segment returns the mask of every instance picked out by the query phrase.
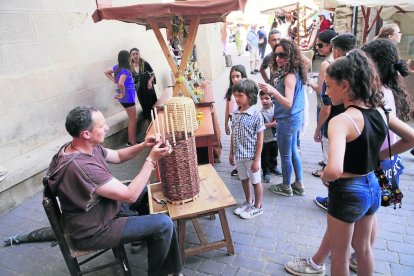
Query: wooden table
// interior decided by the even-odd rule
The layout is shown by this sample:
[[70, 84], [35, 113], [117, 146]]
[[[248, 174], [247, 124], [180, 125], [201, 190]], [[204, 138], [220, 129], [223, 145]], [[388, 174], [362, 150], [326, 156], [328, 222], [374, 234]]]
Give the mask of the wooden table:
[[[195, 139], [197, 148], [202, 147], [208, 147], [208, 159], [210, 164], [214, 164], [214, 157], [213, 153], [214, 137], [215, 134], [212, 113], [212, 105], [210, 104], [207, 106], [196, 107], [198, 108], [196, 109], [203, 112], [203, 118], [198, 128], [195, 132]], [[154, 128], [151, 122], [147, 131], [147, 135], [154, 134]], [[163, 116], [164, 111], [160, 109], [158, 112], [158, 117]]]
[[[161, 183], [151, 184], [148, 186], [149, 196], [150, 213], [158, 213], [163, 212], [168, 213], [172, 220], [176, 220], [178, 227], [178, 237], [182, 258], [186, 257], [221, 248], [226, 246], [229, 255], [234, 255], [234, 247], [225, 211], [225, 208], [236, 205], [236, 201], [231, 194], [224, 183], [211, 164], [206, 164], [198, 167], [200, 179], [200, 190], [199, 197], [193, 201], [184, 204], [176, 205], [168, 203], [164, 208], [153, 200], [152, 195], [154, 195], [158, 198], [164, 198], [161, 187]], [[208, 242], [202, 230], [197, 218], [209, 215], [218, 213], [223, 233], [224, 239], [212, 242]], [[190, 220], [193, 224], [201, 244], [194, 247], [185, 248], [185, 240], [186, 222]]]

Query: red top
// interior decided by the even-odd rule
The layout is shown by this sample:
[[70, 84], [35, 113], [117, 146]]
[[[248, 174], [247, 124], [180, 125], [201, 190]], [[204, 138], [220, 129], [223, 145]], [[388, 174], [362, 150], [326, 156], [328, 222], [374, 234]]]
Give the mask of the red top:
[[329, 20], [325, 19], [320, 23], [320, 27], [319, 32], [322, 32], [330, 28], [330, 24], [331, 25]]

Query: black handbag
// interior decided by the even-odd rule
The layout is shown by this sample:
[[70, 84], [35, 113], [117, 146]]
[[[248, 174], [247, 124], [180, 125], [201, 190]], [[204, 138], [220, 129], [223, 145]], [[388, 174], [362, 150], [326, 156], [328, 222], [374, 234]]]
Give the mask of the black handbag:
[[398, 203], [400, 209], [402, 205], [403, 194], [399, 188], [399, 185], [396, 180], [394, 174], [393, 163], [390, 146], [389, 123], [389, 111], [384, 109], [386, 115], [387, 121], [387, 137], [389, 154], [391, 165], [391, 173], [392, 177], [390, 182], [386, 176], [382, 167], [380, 161], [378, 161], [378, 165], [374, 171], [378, 179], [381, 190], [381, 205], [385, 207], [389, 206], [393, 204], [395, 210]]

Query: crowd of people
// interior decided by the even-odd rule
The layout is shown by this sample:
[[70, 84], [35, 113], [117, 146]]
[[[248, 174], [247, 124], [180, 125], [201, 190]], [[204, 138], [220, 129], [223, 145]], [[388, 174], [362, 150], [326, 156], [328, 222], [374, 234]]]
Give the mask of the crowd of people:
[[[331, 254], [331, 275], [349, 275], [349, 266], [361, 275], [372, 275], [374, 264], [372, 248], [377, 232], [377, 220], [375, 215], [380, 205], [380, 189], [374, 170], [379, 160], [385, 169], [403, 168], [398, 154], [414, 147], [414, 131], [403, 122], [411, 119], [412, 108], [402, 77], [408, 75], [408, 66], [399, 57], [396, 45], [402, 37], [397, 25], [384, 27], [374, 41], [356, 49], [356, 37], [351, 34], [336, 34], [331, 28], [319, 33], [316, 43], [318, 53], [326, 57], [320, 68], [318, 81], [314, 82], [306, 77], [310, 61], [305, 58], [294, 40], [282, 38], [279, 30], [273, 29], [267, 35], [261, 26], [258, 32], [253, 24], [247, 35], [247, 47], [250, 52], [250, 74], [262, 73], [263, 82], [257, 83], [248, 78], [244, 65], [235, 65], [230, 70], [229, 85], [225, 94], [225, 133], [231, 136], [229, 162], [235, 169], [230, 173], [241, 180], [245, 201], [234, 210], [234, 214], [243, 219], [251, 219], [264, 213], [262, 176], [265, 183], [270, 183], [270, 174], [281, 175], [282, 183], [269, 186], [269, 191], [287, 197], [306, 195], [301, 157], [298, 151], [299, 132], [304, 122], [306, 85], [315, 90], [318, 99], [317, 124], [313, 139], [322, 145], [323, 157], [323, 169], [313, 172], [328, 189], [328, 196], [316, 198], [317, 204], [327, 210], [327, 228], [317, 252], [310, 258], [298, 258], [285, 264], [286, 270], [295, 275], [324, 275], [326, 258]], [[173, 221], [164, 214], [148, 215], [146, 186], [157, 161], [172, 153], [169, 143], [164, 144], [156, 137], [150, 135], [141, 143], [136, 143], [137, 116], [135, 94], [142, 107], [144, 118], [148, 119], [152, 108], [157, 100], [154, 90], [155, 75], [149, 63], [141, 58], [138, 48], [133, 48], [129, 51], [119, 51], [117, 64], [105, 70], [105, 75], [118, 86], [115, 97], [125, 109], [128, 116], [128, 147], [116, 150], [106, 148], [101, 145], [109, 128], [102, 113], [94, 107], [80, 106], [70, 111], [66, 118], [65, 127], [73, 139], [64, 145], [54, 157], [46, 173], [49, 187], [59, 198], [62, 211], [62, 227], [77, 249], [92, 249], [109, 248], [121, 244], [146, 241], [148, 248], [148, 275], [181, 274], [182, 262]], [[110, 173], [108, 163], [119, 164], [131, 159], [146, 149], [150, 151], [142, 167], [129, 185], [125, 185]], [[271, 53], [264, 56], [267, 43], [271, 48]], [[259, 111], [255, 106], [259, 97], [262, 107]], [[390, 132], [390, 143], [385, 142], [388, 128]], [[277, 160], [279, 153], [281, 162], [279, 171]], [[393, 156], [387, 160], [389, 147]]]
[[[404, 123], [410, 119], [413, 113], [412, 104], [402, 79], [409, 74], [408, 66], [399, 56], [396, 44], [401, 40], [401, 32], [396, 24], [383, 27], [375, 40], [356, 50], [356, 37], [350, 33], [338, 34], [329, 27], [317, 35], [316, 48], [319, 55], [324, 56], [316, 82], [307, 78], [307, 67], [300, 49], [293, 40], [281, 38], [279, 30], [271, 29], [266, 40], [273, 51], [263, 58], [251, 52], [250, 59], [251, 74], [255, 74], [261, 60], [260, 71], [264, 82], [256, 83], [246, 77], [246, 69], [241, 65], [234, 65], [230, 71], [230, 84], [226, 96], [226, 117], [225, 122], [226, 134], [231, 135], [230, 164], [237, 166], [231, 174], [241, 179], [245, 200], [233, 212], [245, 220], [264, 214], [265, 209], [262, 203], [263, 193], [262, 179], [258, 176], [261, 171], [264, 183], [270, 183], [270, 173], [282, 176], [282, 184], [270, 185], [270, 192], [289, 197], [305, 195], [301, 157], [298, 152], [297, 142], [303, 119], [306, 85], [316, 91], [317, 101], [316, 128], [314, 132], [314, 141], [321, 144], [324, 159], [320, 162], [322, 169], [311, 172], [328, 188], [328, 197], [315, 197], [316, 204], [327, 211], [327, 228], [317, 252], [312, 257], [295, 259], [285, 264], [286, 270], [294, 275], [325, 275], [325, 259], [331, 254], [331, 275], [349, 275], [349, 267], [361, 275], [373, 275], [374, 261], [372, 249], [377, 234], [377, 220], [375, 214], [380, 207], [381, 195], [379, 183], [374, 171], [379, 161], [384, 170], [394, 170], [397, 182], [404, 168], [398, 154], [411, 149], [414, 144], [414, 130]], [[247, 38], [249, 50], [256, 51], [259, 36], [256, 32], [256, 25], [252, 25]], [[259, 94], [263, 109], [257, 110], [254, 106]], [[281, 172], [277, 168], [277, 157], [280, 152]], [[389, 129], [390, 143], [385, 139]], [[392, 153], [391, 159], [387, 156], [390, 149]], [[233, 76], [236, 69], [237, 73], [237, 81]]]

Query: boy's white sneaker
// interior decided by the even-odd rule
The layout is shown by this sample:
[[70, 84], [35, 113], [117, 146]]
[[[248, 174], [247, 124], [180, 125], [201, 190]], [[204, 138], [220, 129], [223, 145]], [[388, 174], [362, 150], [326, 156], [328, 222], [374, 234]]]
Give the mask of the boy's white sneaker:
[[250, 219], [252, 218], [260, 215], [263, 214], [263, 209], [261, 208], [257, 208], [253, 205], [251, 206], [240, 214], [240, 217], [244, 219]]
[[246, 201], [245, 202], [235, 209], [234, 212], [235, 215], [239, 215], [244, 211], [253, 205], [253, 204]]

